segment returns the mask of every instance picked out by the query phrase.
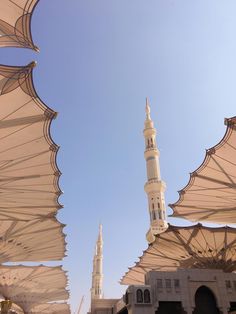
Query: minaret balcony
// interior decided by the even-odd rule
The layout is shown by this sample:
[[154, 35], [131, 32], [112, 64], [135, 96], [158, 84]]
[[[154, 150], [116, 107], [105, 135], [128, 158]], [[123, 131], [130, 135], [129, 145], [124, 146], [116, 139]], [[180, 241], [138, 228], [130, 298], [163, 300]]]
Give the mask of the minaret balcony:
[[155, 147], [149, 147], [144, 151], [144, 155], [145, 159], [150, 158], [148, 157], [154, 156], [158, 157], [159, 155], [159, 150]]
[[166, 231], [168, 227], [168, 223], [164, 220], [158, 220], [154, 223], [153, 221], [150, 228], [146, 234], [146, 238], [149, 243], [150, 243], [154, 242], [155, 238], [155, 236], [162, 233]]
[[155, 191], [161, 192], [165, 192], [166, 188], [166, 183], [164, 181], [156, 179], [151, 179], [144, 185], [144, 189], [147, 194], [151, 192], [157, 192]]
[[152, 136], [150, 135], [156, 136], [156, 130], [153, 126], [153, 122], [151, 121], [149, 122], [145, 125], [145, 129], [143, 131], [144, 137], [147, 137]]

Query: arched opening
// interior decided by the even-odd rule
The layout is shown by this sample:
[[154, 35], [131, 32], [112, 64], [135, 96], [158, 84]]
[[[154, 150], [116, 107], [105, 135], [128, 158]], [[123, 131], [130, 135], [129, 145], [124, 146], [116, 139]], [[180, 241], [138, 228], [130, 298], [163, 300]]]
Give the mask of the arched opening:
[[153, 139], [151, 137], [151, 147], [153, 147]]
[[145, 289], [144, 292], [144, 303], [150, 303], [151, 301], [150, 295], [150, 291], [147, 289]]
[[143, 303], [143, 293], [141, 289], [138, 289], [136, 292], [136, 299], [137, 303]]
[[155, 211], [152, 212], [153, 218], [153, 220], [156, 220], [156, 215]]
[[205, 286], [201, 286], [196, 292], [195, 297], [195, 308], [193, 312], [193, 314], [218, 314], [220, 313], [217, 307], [217, 305], [215, 297], [211, 290]]
[[165, 211], [161, 210], [163, 211], [160, 211], [160, 214], [163, 220], [167, 219], [166, 218], [165, 215]]

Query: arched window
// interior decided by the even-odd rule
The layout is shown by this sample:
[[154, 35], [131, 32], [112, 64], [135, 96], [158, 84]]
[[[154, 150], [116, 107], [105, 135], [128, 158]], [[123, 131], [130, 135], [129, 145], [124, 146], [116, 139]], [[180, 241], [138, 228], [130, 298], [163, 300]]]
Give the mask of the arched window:
[[152, 208], [154, 211], [154, 203], [152, 203]]
[[143, 303], [143, 293], [141, 289], [139, 289], [136, 291], [136, 295], [137, 303]]
[[151, 147], [153, 147], [153, 139], [151, 137]]
[[158, 201], [158, 207], [160, 210], [160, 203]]
[[147, 289], [145, 289], [144, 292], [144, 303], [150, 303], [151, 302], [150, 295], [150, 291]]
[[153, 218], [153, 220], [156, 220], [156, 215], [155, 211], [152, 212]]

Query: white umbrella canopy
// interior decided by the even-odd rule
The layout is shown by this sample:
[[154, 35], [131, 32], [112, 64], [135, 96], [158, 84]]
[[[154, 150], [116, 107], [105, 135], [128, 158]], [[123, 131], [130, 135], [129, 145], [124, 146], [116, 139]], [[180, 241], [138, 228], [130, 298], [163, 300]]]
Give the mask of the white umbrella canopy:
[[38, 48], [34, 44], [32, 39], [31, 30], [31, 20], [34, 9], [39, 0], [1, 0], [0, 3], [0, 47], [19, 47], [30, 48], [38, 51]]
[[41, 304], [37, 305], [32, 308], [28, 310], [26, 310], [25, 314], [70, 314], [70, 308], [68, 304], [66, 303], [44, 303], [46, 304]]
[[12, 291], [13, 286], [15, 290], [12, 295], [23, 294], [27, 291], [30, 291], [36, 293], [41, 293], [45, 291], [49, 292], [54, 291], [60, 290], [65, 288], [67, 284], [67, 277], [65, 272], [61, 266], [57, 266], [53, 267], [40, 265], [41, 266], [26, 266], [21, 265], [17, 266], [0, 266], [0, 294], [10, 299], [8, 295], [8, 291]]
[[187, 227], [180, 227], [169, 225], [169, 227], [164, 233], [157, 235], [155, 241], [145, 250], [137, 263], [125, 274], [121, 280], [121, 284], [129, 285], [134, 284], [144, 284], [145, 280], [145, 274], [151, 271], [175, 271], [181, 268], [185, 269], [189, 268], [212, 269], [221, 269], [226, 272], [231, 272], [236, 271], [236, 228], [225, 227], [215, 228], [205, 227], [200, 224]]
[[64, 301], [68, 299], [69, 297], [69, 292], [64, 289], [63, 289], [55, 291], [38, 293], [31, 292], [29, 291], [23, 294], [24, 293], [16, 295], [18, 296], [13, 296], [13, 302], [23, 310], [25, 314], [32, 313], [30, 312], [38, 309], [36, 307], [43, 303], [49, 302], [60, 301]]
[[197, 170], [190, 174], [190, 179], [186, 187], [179, 191], [179, 199], [176, 203], [168, 205], [173, 209], [172, 217], [184, 218], [194, 222], [203, 221], [224, 224], [236, 224], [236, 116], [225, 120], [227, 127], [226, 132], [222, 140], [217, 145], [206, 151], [206, 155], [204, 160], [200, 167]]
[[56, 314], [70, 314], [70, 306], [66, 303], [45, 303], [36, 305], [32, 305], [27, 303], [24, 304], [24, 310], [22, 310], [19, 306], [14, 303], [13, 303], [10, 310], [9, 314]]
[[13, 262], [22, 262], [31, 261], [38, 262], [54, 260], [61, 260], [65, 255], [65, 236], [63, 232], [63, 228], [64, 226], [55, 219], [50, 218], [46, 219], [33, 220], [28, 222], [13, 220], [15, 221], [0, 221], [0, 263]]
[[12, 301], [23, 309], [28, 309], [45, 302], [62, 301], [67, 300], [69, 296], [67, 289], [66, 291], [67, 281], [66, 273], [62, 270], [61, 266], [54, 267], [40, 266], [0, 266], [0, 293], [4, 298]]
[[59, 187], [59, 178], [61, 174], [57, 166], [56, 158], [58, 147], [53, 141], [50, 134], [50, 124], [56, 113], [48, 107], [40, 100], [35, 91], [32, 78], [32, 70], [35, 64], [31, 62], [28, 66], [20, 67], [0, 66], [0, 191], [1, 195], [0, 204], [0, 220], [31, 220], [43, 217], [54, 217], [60, 207], [58, 199], [62, 192]]
[[23, 309], [24, 313], [27, 313], [42, 303], [58, 301], [66, 301], [69, 297], [69, 292], [64, 289], [59, 289], [49, 292], [45, 291], [40, 293], [36, 293], [28, 291], [25, 293], [20, 294], [13, 296], [11, 300], [21, 308]]

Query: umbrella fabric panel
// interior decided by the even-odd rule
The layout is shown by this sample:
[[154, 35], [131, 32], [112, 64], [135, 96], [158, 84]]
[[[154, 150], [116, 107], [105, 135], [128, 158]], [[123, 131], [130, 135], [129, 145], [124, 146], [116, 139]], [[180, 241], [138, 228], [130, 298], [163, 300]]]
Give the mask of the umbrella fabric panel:
[[27, 222], [15, 220], [13, 221], [8, 220], [6, 221], [0, 221], [0, 248], [1, 254], [0, 259], [0, 263], [15, 262], [36, 261], [38, 262], [54, 260], [61, 260], [65, 255], [65, 236], [63, 232], [63, 228], [64, 226], [55, 219], [46, 219], [34, 220]]
[[50, 134], [50, 124], [56, 113], [44, 104], [39, 98], [34, 90], [32, 76], [33, 63], [25, 67], [14, 67], [0, 66], [0, 176], [0, 190], [1, 194], [0, 209], [0, 220], [11, 220], [16, 219], [25, 221], [43, 217], [53, 217], [61, 206], [58, 199], [61, 194], [59, 186], [59, 178], [61, 174], [57, 165], [56, 159], [58, 147], [53, 141]]
[[173, 209], [173, 217], [178, 217], [187, 219], [191, 221], [206, 221], [208, 222], [229, 224], [236, 223], [236, 117], [232, 117], [234, 118], [226, 119], [227, 129], [224, 137], [217, 145], [207, 150], [205, 158], [202, 164], [197, 170], [190, 174], [190, 179], [186, 187], [179, 191], [179, 199], [176, 203], [168, 205]]
[[17, 47], [30, 48], [38, 51], [38, 48], [34, 44], [32, 39], [31, 28], [31, 20], [33, 12], [38, 0], [1, 0], [0, 3], [0, 47]]
[[44, 304], [40, 304], [26, 311], [26, 314], [70, 314], [70, 308], [68, 304], [66, 303], [48, 303]]
[[144, 284], [145, 280], [145, 274], [151, 271], [175, 271], [180, 268], [185, 269], [189, 268], [212, 269], [221, 269], [226, 272], [231, 272], [236, 271], [236, 229], [228, 227], [215, 228], [205, 227], [199, 224], [198, 225], [187, 227], [179, 227], [170, 225], [168, 229], [164, 233], [157, 235], [155, 241], [145, 250], [137, 263], [125, 274], [121, 280], [121, 283], [126, 285], [137, 284]]

